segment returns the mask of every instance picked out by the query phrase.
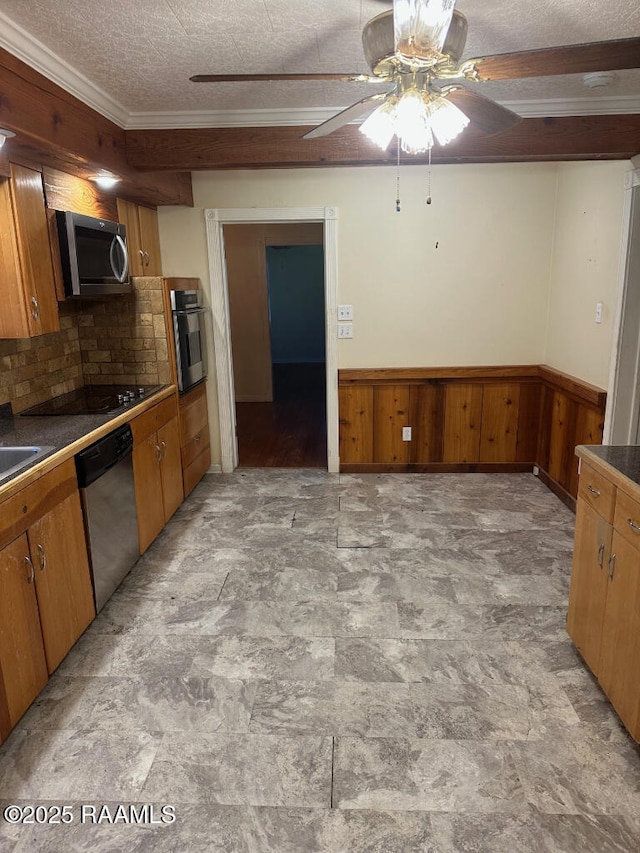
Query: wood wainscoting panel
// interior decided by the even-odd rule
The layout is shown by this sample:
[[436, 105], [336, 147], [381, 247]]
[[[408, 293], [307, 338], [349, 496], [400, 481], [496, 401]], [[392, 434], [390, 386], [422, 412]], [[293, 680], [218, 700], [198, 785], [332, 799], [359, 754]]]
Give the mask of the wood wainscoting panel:
[[369, 385], [347, 385], [339, 387], [339, 453], [341, 463], [369, 463], [373, 461], [373, 387]]
[[[604, 421], [604, 413], [593, 408], [577, 403], [574, 424], [575, 422], [574, 432], [571, 443], [573, 450], [579, 445], [598, 445], [602, 444]], [[572, 496], [576, 497], [578, 488], [578, 457], [573, 453], [569, 461], [568, 484], [567, 489]]]
[[444, 420], [445, 400], [445, 387], [443, 383], [428, 381], [426, 384], [410, 386], [410, 424], [412, 428], [412, 463], [428, 463], [441, 462], [443, 457]]
[[521, 382], [519, 396], [516, 457], [516, 462], [527, 463], [536, 463], [537, 453], [540, 429], [541, 407], [541, 387], [539, 382]]
[[377, 463], [409, 463], [411, 456], [411, 442], [403, 441], [402, 436], [402, 427], [409, 426], [410, 394], [410, 385], [382, 385], [373, 387], [373, 461]]
[[520, 394], [520, 385], [516, 383], [492, 383], [484, 385], [483, 392], [481, 437], [480, 442], [480, 462], [492, 462], [503, 463], [516, 461]]
[[575, 427], [576, 405], [563, 390], [554, 390], [551, 414], [548, 473], [559, 484], [568, 491], [571, 478], [570, 470], [574, 454], [575, 445], [574, 441]]
[[468, 383], [453, 383], [446, 386], [445, 395], [444, 436], [443, 461], [450, 463], [473, 463], [479, 461], [482, 410], [483, 388], [482, 384]]

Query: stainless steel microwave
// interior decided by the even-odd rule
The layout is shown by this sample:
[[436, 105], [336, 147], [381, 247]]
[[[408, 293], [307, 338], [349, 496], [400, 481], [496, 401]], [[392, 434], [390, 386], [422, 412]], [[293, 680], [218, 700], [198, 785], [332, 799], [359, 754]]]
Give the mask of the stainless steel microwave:
[[56, 216], [63, 276], [66, 298], [130, 293], [132, 289], [130, 277], [126, 239], [126, 230], [123, 224], [66, 211], [56, 211]]
[[207, 363], [205, 341], [205, 308], [201, 305], [200, 290], [185, 290], [183, 291], [170, 291], [170, 297], [174, 331], [178, 387], [182, 394], [206, 378], [207, 374]]

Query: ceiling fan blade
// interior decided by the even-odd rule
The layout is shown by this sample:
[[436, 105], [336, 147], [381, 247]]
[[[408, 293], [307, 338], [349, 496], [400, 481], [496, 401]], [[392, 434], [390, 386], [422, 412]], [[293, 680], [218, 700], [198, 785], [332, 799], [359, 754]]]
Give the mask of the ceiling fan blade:
[[485, 57], [470, 61], [475, 65], [480, 81], [515, 79], [531, 77], [610, 71], [640, 68], [640, 38], [634, 38], [563, 46], [511, 53]]
[[290, 73], [280, 74], [203, 74], [191, 76], [190, 81], [199, 83], [204, 82], [208, 83], [243, 82], [295, 81], [317, 81], [368, 82], [381, 83], [380, 79], [367, 74], [345, 73]]
[[522, 120], [520, 116], [477, 92], [464, 88], [458, 88], [448, 92], [445, 97], [461, 110], [480, 130], [489, 135], [496, 134], [507, 130]]
[[414, 58], [428, 59], [441, 53], [453, 16], [455, 0], [394, 0], [393, 8], [395, 51], [408, 59]]
[[321, 124], [309, 132], [303, 135], [302, 139], [311, 139], [327, 135], [357, 118], [371, 111], [382, 103], [388, 95], [385, 93], [379, 93], [368, 97], [352, 105]]

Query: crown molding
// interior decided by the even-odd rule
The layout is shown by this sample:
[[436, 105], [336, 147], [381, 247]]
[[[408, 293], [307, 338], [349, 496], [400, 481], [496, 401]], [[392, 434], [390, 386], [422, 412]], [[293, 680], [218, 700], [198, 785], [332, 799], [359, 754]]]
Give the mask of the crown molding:
[[[320, 124], [344, 109], [345, 105], [332, 108], [310, 108], [151, 112], [130, 111], [6, 16], [0, 11], [0, 46], [8, 51], [124, 130], [245, 127], [308, 126]], [[633, 96], [500, 101], [501, 104], [524, 118], [640, 113], [640, 96]]]
[[96, 111], [122, 128], [126, 127], [129, 113], [121, 104], [56, 55], [43, 44], [1, 12], [0, 13], [0, 46]]

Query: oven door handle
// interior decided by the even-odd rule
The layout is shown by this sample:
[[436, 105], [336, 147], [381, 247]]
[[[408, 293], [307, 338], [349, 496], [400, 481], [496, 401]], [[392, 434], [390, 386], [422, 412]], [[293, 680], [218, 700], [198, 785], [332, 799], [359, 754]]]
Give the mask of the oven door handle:
[[204, 307], [199, 307], [191, 309], [172, 309], [172, 313], [176, 315], [183, 316], [187, 316], [199, 313], [205, 313], [209, 310]]
[[[124, 282], [128, 276], [128, 255], [126, 245], [122, 237], [116, 234], [111, 242], [110, 251], [110, 262], [114, 275], [119, 282]], [[121, 251], [123, 260], [122, 269], [119, 270], [116, 261], [116, 249], [119, 245]]]

